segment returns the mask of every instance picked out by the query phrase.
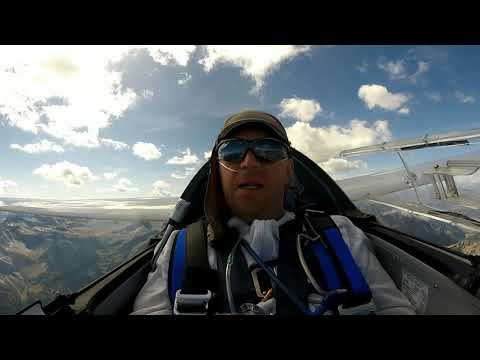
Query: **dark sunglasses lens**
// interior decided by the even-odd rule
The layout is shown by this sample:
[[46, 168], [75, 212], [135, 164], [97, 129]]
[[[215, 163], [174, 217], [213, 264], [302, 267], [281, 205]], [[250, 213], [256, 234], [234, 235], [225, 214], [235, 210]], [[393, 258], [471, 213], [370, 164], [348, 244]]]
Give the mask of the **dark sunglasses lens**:
[[221, 160], [234, 163], [237, 162], [241, 162], [244, 152], [245, 152], [246, 144], [238, 140], [234, 140], [225, 142], [219, 146], [218, 153], [218, 159]]
[[274, 140], [266, 139], [258, 141], [255, 145], [255, 152], [256, 156], [268, 161], [277, 161], [288, 157], [288, 152], [286, 146], [279, 142]]

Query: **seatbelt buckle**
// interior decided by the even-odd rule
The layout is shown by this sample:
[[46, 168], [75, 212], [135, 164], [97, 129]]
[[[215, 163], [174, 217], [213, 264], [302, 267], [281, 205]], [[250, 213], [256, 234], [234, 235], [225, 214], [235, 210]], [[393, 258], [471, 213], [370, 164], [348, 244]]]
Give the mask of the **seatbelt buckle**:
[[209, 303], [213, 296], [211, 291], [208, 289], [206, 294], [182, 294], [180, 288], [176, 293], [173, 312], [174, 312], [174, 315], [207, 315], [209, 310]]

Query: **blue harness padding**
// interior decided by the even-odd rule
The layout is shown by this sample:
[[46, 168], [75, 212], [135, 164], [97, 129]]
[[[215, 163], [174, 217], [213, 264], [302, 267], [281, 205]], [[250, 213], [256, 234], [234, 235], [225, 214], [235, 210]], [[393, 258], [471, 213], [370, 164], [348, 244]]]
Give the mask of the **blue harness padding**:
[[[334, 227], [330, 227], [322, 230], [323, 239], [329, 249], [328, 249], [319, 241], [315, 241], [310, 244], [314, 253], [323, 275], [324, 283], [327, 291], [342, 289], [350, 291], [344, 305], [351, 306], [355, 306], [370, 302], [372, 295], [369, 286], [355, 261], [338, 228]], [[341, 276], [338, 271], [341, 271]]]
[[183, 282], [185, 273], [186, 251], [186, 230], [184, 227], [179, 233], [176, 238], [174, 246], [172, 260], [170, 266], [171, 272], [169, 275], [169, 295], [170, 301], [173, 307], [177, 290], [181, 289]]
[[311, 246], [315, 255], [317, 262], [320, 266], [326, 290], [328, 291], [336, 289], [342, 288], [342, 283], [336, 268], [333, 262], [331, 257], [324, 246], [321, 242], [317, 241], [311, 243], [310, 247]]

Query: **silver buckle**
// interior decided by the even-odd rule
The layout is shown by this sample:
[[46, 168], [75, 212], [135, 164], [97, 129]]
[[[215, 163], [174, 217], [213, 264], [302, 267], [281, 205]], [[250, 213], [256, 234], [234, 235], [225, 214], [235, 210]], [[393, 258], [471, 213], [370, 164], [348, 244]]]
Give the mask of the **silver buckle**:
[[210, 301], [212, 297], [212, 293], [208, 289], [206, 294], [182, 294], [180, 288], [176, 293], [174, 305], [174, 315], [207, 315], [208, 311], [208, 306]]

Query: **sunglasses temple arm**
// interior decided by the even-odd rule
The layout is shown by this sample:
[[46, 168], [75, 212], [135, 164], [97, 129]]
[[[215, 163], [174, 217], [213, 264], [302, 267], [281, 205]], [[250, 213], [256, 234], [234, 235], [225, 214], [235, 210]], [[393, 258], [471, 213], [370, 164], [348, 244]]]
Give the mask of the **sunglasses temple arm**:
[[220, 161], [219, 160], [219, 164], [226, 169], [232, 172], [236, 173], [240, 172], [239, 170], [235, 170], [229, 167]]

